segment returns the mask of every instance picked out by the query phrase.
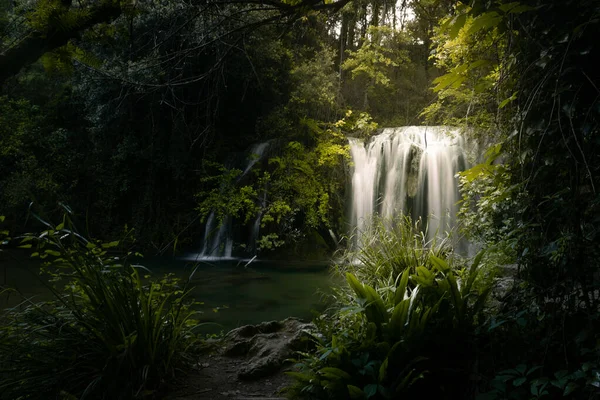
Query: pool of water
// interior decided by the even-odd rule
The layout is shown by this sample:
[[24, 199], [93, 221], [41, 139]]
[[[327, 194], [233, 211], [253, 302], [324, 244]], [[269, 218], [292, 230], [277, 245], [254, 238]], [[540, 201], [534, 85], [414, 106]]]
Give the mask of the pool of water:
[[[194, 261], [189, 259], [164, 257], [145, 260], [140, 263], [150, 270], [153, 277], [160, 277], [169, 272], [186, 281], [195, 270], [190, 282], [192, 288], [191, 295], [198, 301], [205, 304], [198, 306], [200, 321], [208, 323], [202, 326], [202, 331], [208, 333], [216, 333], [229, 330], [238, 326], [272, 320], [280, 320], [291, 316], [311, 320], [316, 312], [321, 311], [326, 307], [326, 297], [335, 279], [331, 277], [326, 264], [309, 264], [280, 261], [253, 260], [248, 264], [249, 260], [202, 260]], [[50, 300], [52, 295], [37, 275], [38, 265], [21, 254], [0, 258], [0, 286], [16, 288], [20, 294], [6, 292], [0, 295], [0, 309], [17, 305], [23, 301], [23, 296], [37, 301]]]

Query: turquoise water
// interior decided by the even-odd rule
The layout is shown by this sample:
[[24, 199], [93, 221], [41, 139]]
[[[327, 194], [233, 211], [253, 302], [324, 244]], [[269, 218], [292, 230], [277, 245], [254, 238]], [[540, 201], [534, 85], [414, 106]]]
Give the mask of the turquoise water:
[[[314, 316], [314, 312], [323, 310], [326, 306], [326, 300], [322, 294], [329, 292], [334, 279], [330, 275], [325, 264], [305, 264], [280, 261], [268, 261], [254, 260], [247, 267], [243, 266], [249, 261], [228, 260], [224, 261], [194, 261], [166, 257], [144, 260], [139, 263], [150, 269], [152, 277], [160, 277], [169, 272], [186, 281], [195, 270], [190, 282], [192, 289], [191, 295], [198, 301], [205, 304], [198, 306], [199, 321], [209, 323], [202, 327], [202, 331], [209, 333], [216, 333], [229, 330], [238, 326], [272, 320], [280, 320], [291, 316], [309, 320]], [[22, 294], [18, 295], [13, 292], [0, 294], [0, 308], [12, 307], [23, 301], [23, 296], [36, 301], [51, 300], [51, 294], [36, 274], [38, 265], [23, 254], [16, 254], [17, 260], [5, 256], [0, 259], [0, 286], [16, 288]]]

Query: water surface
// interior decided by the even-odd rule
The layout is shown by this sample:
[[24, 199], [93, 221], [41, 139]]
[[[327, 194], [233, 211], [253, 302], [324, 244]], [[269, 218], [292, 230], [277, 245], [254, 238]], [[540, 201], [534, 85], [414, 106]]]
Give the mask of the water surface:
[[[279, 320], [292, 316], [307, 320], [312, 319], [316, 311], [321, 311], [327, 306], [323, 294], [328, 293], [333, 281], [325, 264], [308, 264], [279, 261], [266, 261], [254, 260], [246, 267], [248, 260], [214, 260], [194, 261], [177, 258], [164, 257], [144, 260], [139, 262], [150, 270], [152, 276], [158, 278], [167, 273], [173, 273], [186, 282], [195, 269], [191, 282], [193, 299], [205, 303], [196, 307], [201, 313], [199, 320], [212, 323], [202, 327], [203, 332], [212, 333], [229, 330], [238, 326], [272, 320]], [[39, 264], [36, 260], [29, 260], [23, 252], [0, 257], [0, 286], [16, 288], [20, 294], [6, 292], [0, 295], [0, 309], [15, 306], [23, 301], [23, 296], [34, 301], [50, 300], [53, 296], [37, 275]]]

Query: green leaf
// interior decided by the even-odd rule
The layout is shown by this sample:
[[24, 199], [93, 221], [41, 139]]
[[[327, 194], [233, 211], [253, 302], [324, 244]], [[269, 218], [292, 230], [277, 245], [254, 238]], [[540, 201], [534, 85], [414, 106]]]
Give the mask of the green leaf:
[[471, 70], [480, 67], [489, 65], [492, 63], [488, 60], [478, 60], [474, 62], [470, 64], [469, 63], [468, 70]]
[[516, 90], [510, 97], [504, 100], [499, 104], [498, 108], [501, 109], [511, 102], [517, 99], [517, 96], [516, 96], [518, 92]]
[[554, 376], [558, 379], [560, 379], [568, 375], [568, 371], [566, 370], [560, 370], [556, 372], [555, 371]]
[[512, 9], [520, 5], [520, 3], [518, 2], [510, 2], [512, 3], [501, 4], [499, 7], [500, 10], [506, 13], [507, 12], [508, 12]]
[[430, 270], [423, 266], [418, 266], [416, 269], [416, 277], [422, 279], [418, 279], [419, 283], [420, 283], [425, 286], [430, 286], [432, 285], [435, 278], [435, 276]]
[[366, 309], [366, 314], [368, 319], [376, 324], [378, 329], [380, 329], [382, 324], [388, 320], [388, 315], [387, 308], [384, 303], [381, 297], [372, 287], [368, 285], [363, 285], [367, 293], [367, 297], [368, 303]]
[[583, 364], [581, 368], [584, 372], [586, 372], [593, 368], [593, 364], [589, 362], [587, 362]]
[[579, 386], [577, 383], [573, 382], [569, 382], [566, 387], [563, 393], [563, 396], [567, 396], [577, 389]]
[[313, 376], [293, 371], [286, 371], [285, 374], [292, 377], [297, 380], [304, 383], [309, 383], [313, 378]]
[[527, 370], [527, 366], [524, 364], [519, 364], [516, 368], [515, 366], [515, 370], [521, 374], [525, 374], [526, 370]]
[[28, 249], [32, 247], [32, 244], [24, 244], [26, 245], [21, 245], [17, 247], [19, 248]]
[[[487, 299], [492, 290], [492, 286], [489, 286], [481, 292], [472, 308], [471, 312], [474, 315], [478, 313], [483, 310], [484, 307]], [[495, 324], [494, 328], [501, 325], [506, 321], [501, 321], [496, 325]], [[489, 329], [490, 330], [494, 329], [491, 326]]]
[[448, 263], [444, 260], [440, 258], [433, 255], [431, 255], [430, 258], [431, 261], [438, 270], [445, 273], [446, 272], [450, 270], [450, 267]]
[[378, 385], [376, 384], [368, 384], [370, 385], [366, 385], [363, 390], [367, 397], [367, 398], [371, 398], [372, 397], [377, 393]]
[[483, 29], [491, 29], [495, 27], [502, 21], [502, 17], [496, 12], [487, 12], [480, 15], [476, 18], [473, 21], [467, 32], [468, 35], [473, 35]]
[[[449, 87], [452, 88], [458, 88], [466, 78], [466, 77], [459, 75], [458, 67], [455, 71], [449, 73], [441, 76], [436, 79], [432, 82], [438, 84], [432, 89], [436, 92], [438, 92]], [[464, 70], [466, 70], [467, 66], [465, 63]]]
[[346, 273], [346, 279], [349, 285], [354, 291], [356, 293], [357, 297], [366, 299], [367, 295], [363, 285], [362, 285], [354, 275], [350, 273]]
[[451, 274], [446, 275], [446, 279], [449, 284], [451, 298], [455, 309], [456, 314], [459, 320], [462, 320], [464, 313], [463, 300], [459, 290], [458, 285], [455, 278], [453, 274], [449, 273]]
[[347, 385], [348, 390], [350, 398], [351, 399], [356, 400], [365, 399], [366, 397], [365, 393], [359, 388], [355, 386], [351, 385]]
[[111, 248], [115, 247], [119, 245], [119, 241], [114, 241], [107, 243], [103, 243], [102, 246], [104, 248]]
[[451, 39], [457, 38], [456, 37], [461, 29], [464, 25], [466, 21], [466, 17], [467, 17], [466, 13], [461, 13], [453, 18], [451, 24], [450, 30], [449, 31], [449, 35]]
[[513, 385], [516, 387], [517, 387], [521, 386], [525, 381], [526, 383], [527, 378], [525, 377], [521, 377], [519, 378], [518, 378], [513, 381]]
[[394, 310], [393, 310], [389, 325], [390, 335], [393, 337], [397, 337], [401, 335], [404, 330], [404, 327], [408, 321], [408, 314], [410, 303], [410, 299], [405, 299], [395, 306]]
[[5, 216], [4, 215], [0, 215], [0, 222], [4, 222], [5, 220]]
[[379, 382], [383, 382], [385, 379], [387, 374], [387, 370], [389, 362], [389, 358], [386, 357], [386, 358], [379, 368], [379, 373], [378, 378]]
[[386, 307], [381, 298], [373, 288], [367, 285], [360, 283], [355, 276], [347, 272], [346, 276], [348, 284], [354, 291], [359, 299], [364, 299], [368, 302], [365, 308], [365, 314], [368, 320], [376, 325], [377, 329], [380, 329], [382, 324], [387, 320], [388, 316]]
[[406, 268], [403, 272], [401, 276], [400, 282], [396, 290], [394, 297], [394, 304], [396, 305], [401, 302], [404, 298], [405, 297], [409, 279], [410, 273], [410, 272], [409, 268]]
[[318, 373], [324, 377], [330, 379], [335, 379], [350, 380], [351, 376], [346, 372], [341, 369], [332, 367], [326, 367], [319, 370]]
[[470, 268], [469, 273], [466, 284], [463, 289], [462, 294], [464, 296], [470, 293], [473, 284], [478, 274], [478, 268], [481, 261], [486, 250], [482, 250], [476, 255], [472, 264]]
[[510, 2], [512, 3], [503, 4], [499, 6], [499, 9], [505, 13], [510, 14], [519, 14], [528, 11], [535, 10], [535, 8], [530, 6], [524, 5], [523, 5], [519, 2]]

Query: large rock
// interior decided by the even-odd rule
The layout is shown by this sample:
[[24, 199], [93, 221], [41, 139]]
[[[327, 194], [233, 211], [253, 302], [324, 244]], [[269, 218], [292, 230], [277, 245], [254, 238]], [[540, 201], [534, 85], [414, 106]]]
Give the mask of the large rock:
[[242, 364], [238, 372], [238, 379], [257, 379], [277, 373], [286, 363], [289, 358], [293, 357], [295, 351], [305, 351], [314, 346], [310, 332], [315, 330], [315, 326], [311, 323], [306, 323], [294, 318], [289, 318], [283, 321], [276, 321], [266, 322], [256, 325], [247, 325], [230, 331], [226, 336], [225, 341], [226, 345], [223, 355], [231, 357], [243, 357], [249, 360]]

